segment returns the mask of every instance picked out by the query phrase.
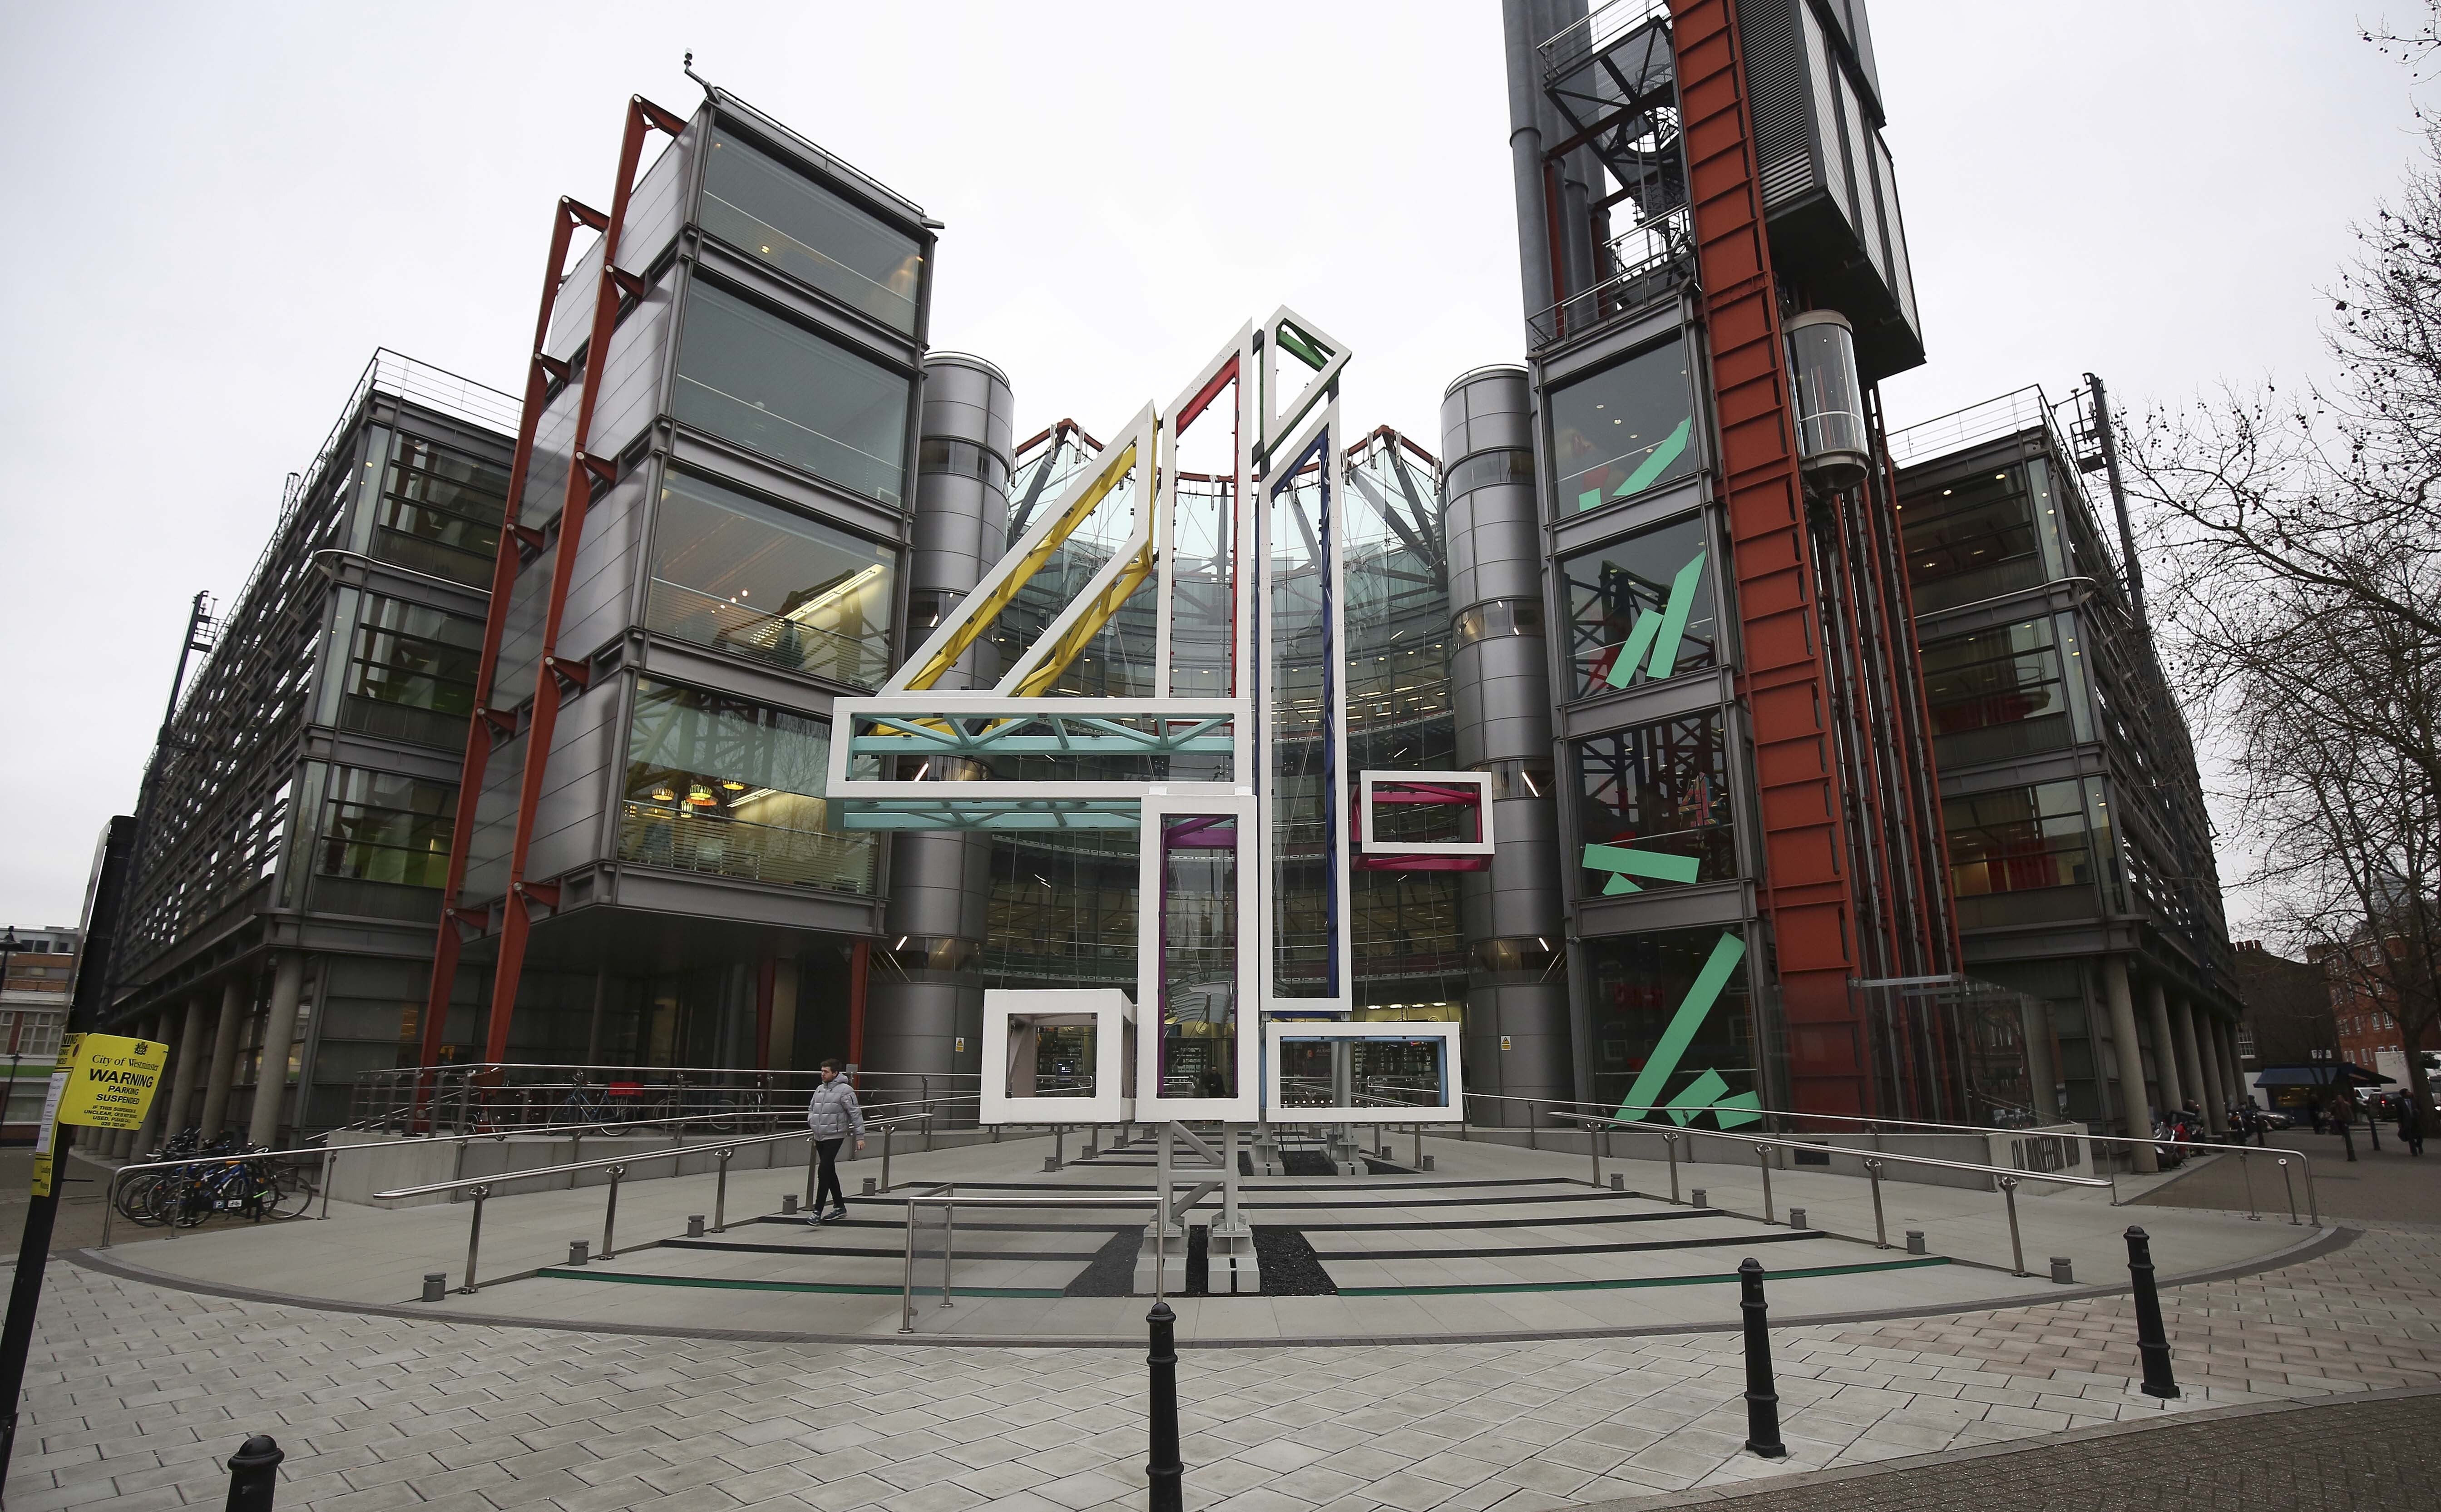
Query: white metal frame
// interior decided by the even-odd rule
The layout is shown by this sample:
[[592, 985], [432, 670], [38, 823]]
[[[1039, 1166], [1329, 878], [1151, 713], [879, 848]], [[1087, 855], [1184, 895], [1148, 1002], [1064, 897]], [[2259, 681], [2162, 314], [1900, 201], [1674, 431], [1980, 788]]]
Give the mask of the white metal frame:
[[[1138, 909], [1138, 1003], [1151, 1005], [1141, 1017], [1136, 1050], [1135, 1105], [1139, 1115], [1149, 1120], [1218, 1120], [1227, 1123], [1250, 1123], [1261, 1118], [1259, 998], [1250, 987], [1263, 964], [1254, 912], [1264, 907], [1269, 890], [1261, 885], [1268, 855], [1255, 843], [1257, 804], [1252, 796], [1218, 798], [1156, 793], [1145, 799], [1140, 835]], [[1228, 814], [1236, 822], [1236, 887], [1235, 1096], [1223, 1098], [1166, 1096], [1161, 1089], [1161, 1053], [1167, 1009], [1162, 994], [1162, 824], [1173, 818]]]
[[[1362, 805], [1361, 848], [1365, 855], [1401, 855], [1490, 856], [1494, 853], [1493, 815], [1491, 774], [1478, 771], [1425, 771], [1366, 770], [1360, 775], [1360, 801]], [[1405, 786], [1421, 785], [1474, 788], [1478, 794], [1476, 807], [1478, 837], [1475, 841], [1392, 841], [1376, 837], [1374, 792], [1382, 784]]]
[[[993, 989], [985, 994], [983, 1039], [985, 1059], [981, 1087], [980, 1121], [985, 1125], [1039, 1124], [1114, 1125], [1130, 1121], [1134, 1115], [1126, 1082], [1128, 1029], [1137, 1016], [1126, 994], [1114, 988], [1054, 990]], [[1013, 1019], [1090, 1020], [1094, 1030], [1094, 1092], [1089, 1097], [1022, 1097], [1009, 1094], [1007, 1054]]]
[[[1264, 1035], [1264, 1098], [1275, 1121], [1322, 1125], [1456, 1123], [1465, 1118], [1460, 1051], [1462, 1024], [1445, 1020], [1270, 1020]], [[1290, 1107], [1282, 1101], [1280, 1084], [1284, 1041], [1291, 1040], [1440, 1040], [1444, 1103], [1437, 1107], [1388, 1106], [1371, 1107]]]

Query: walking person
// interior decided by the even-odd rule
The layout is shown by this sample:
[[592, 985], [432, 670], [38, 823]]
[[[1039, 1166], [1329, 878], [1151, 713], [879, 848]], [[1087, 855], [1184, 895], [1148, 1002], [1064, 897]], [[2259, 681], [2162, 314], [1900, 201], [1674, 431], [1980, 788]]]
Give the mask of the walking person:
[[2319, 1135], [2326, 1132], [2326, 1124], [2324, 1107], [2320, 1097], [2309, 1101], [2308, 1109], [2314, 1132]]
[[2353, 1142], [2353, 1121], [2357, 1114], [2357, 1106], [2351, 1092], [2343, 1087], [2330, 1101], [2327, 1111], [2333, 1130], [2342, 1137], [2346, 1148], [2346, 1161], [2354, 1164], [2358, 1160]]
[[812, 1091], [807, 1109], [807, 1125], [813, 1134], [819, 1170], [812, 1213], [806, 1217], [809, 1225], [835, 1221], [847, 1217], [843, 1191], [836, 1168], [836, 1156], [852, 1131], [858, 1153], [864, 1149], [865, 1120], [851, 1085], [841, 1073], [841, 1061], [831, 1057], [821, 1064], [822, 1082]]
[[2411, 1085], [2408, 1091], [2398, 1098], [2396, 1106], [2396, 1124], [2399, 1139], [2413, 1156], [2420, 1158], [2423, 1143], [2422, 1121], [2417, 1098]]

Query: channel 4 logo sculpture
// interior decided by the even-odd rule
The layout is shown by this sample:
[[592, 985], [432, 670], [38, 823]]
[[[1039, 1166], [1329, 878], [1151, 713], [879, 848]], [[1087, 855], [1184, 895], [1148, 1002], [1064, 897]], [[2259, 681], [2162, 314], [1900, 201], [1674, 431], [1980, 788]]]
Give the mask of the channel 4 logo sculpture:
[[[827, 789], [846, 827], [881, 830], [1133, 830], [1139, 835], [1136, 990], [987, 991], [984, 1025], [983, 1121], [1043, 1123], [1037, 1061], [1046, 1032], [1088, 1030], [1091, 1078], [1062, 1076], [1060, 1122], [1448, 1122], [1461, 1119], [1458, 1024], [1352, 1018], [1349, 868], [1481, 868], [1492, 849], [1492, 809], [1479, 773], [1372, 773], [1360, 784], [1347, 769], [1340, 383], [1348, 349], [1287, 308], [1241, 329], [1164, 408], [1148, 405], [1066, 481], [980, 583], [875, 695], [838, 701]], [[1150, 693], [1118, 697], [1082, 693], [1078, 668], [1111, 653], [1123, 610], [1130, 626], [1151, 623]], [[1456, 818], [1456, 838], [1417, 840], [1412, 821], [1377, 835], [1372, 804], [1429, 804]], [[1293, 831], [1306, 854], [1293, 860], [1282, 838]]]

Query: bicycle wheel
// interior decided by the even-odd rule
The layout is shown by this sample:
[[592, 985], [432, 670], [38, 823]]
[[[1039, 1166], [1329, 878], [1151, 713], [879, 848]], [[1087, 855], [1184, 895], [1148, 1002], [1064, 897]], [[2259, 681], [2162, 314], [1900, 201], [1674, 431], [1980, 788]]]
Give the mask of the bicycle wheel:
[[116, 1206], [120, 1215], [142, 1226], [157, 1226], [161, 1220], [152, 1212], [152, 1203], [155, 1190], [160, 1184], [165, 1173], [154, 1172], [140, 1175], [124, 1183], [119, 1189]]
[[261, 1195], [260, 1201], [262, 1215], [276, 1219], [284, 1220], [304, 1216], [311, 1209], [316, 1194], [312, 1172], [295, 1165], [283, 1165], [272, 1173]]

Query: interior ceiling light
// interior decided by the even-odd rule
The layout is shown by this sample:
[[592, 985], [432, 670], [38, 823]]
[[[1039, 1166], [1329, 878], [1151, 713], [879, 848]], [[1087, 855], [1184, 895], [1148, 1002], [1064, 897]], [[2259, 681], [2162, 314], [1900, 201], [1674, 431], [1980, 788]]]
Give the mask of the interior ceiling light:
[[745, 784], [741, 782], [733, 780], [723, 780], [720, 785], [725, 789], [732, 792], [744, 790]]
[[701, 783], [691, 784], [686, 801], [690, 804], [699, 806], [714, 806], [717, 801], [709, 788]]
[[651, 792], [651, 799], [658, 801], [673, 801], [676, 796], [673, 790], [665, 785], [657, 785]]

